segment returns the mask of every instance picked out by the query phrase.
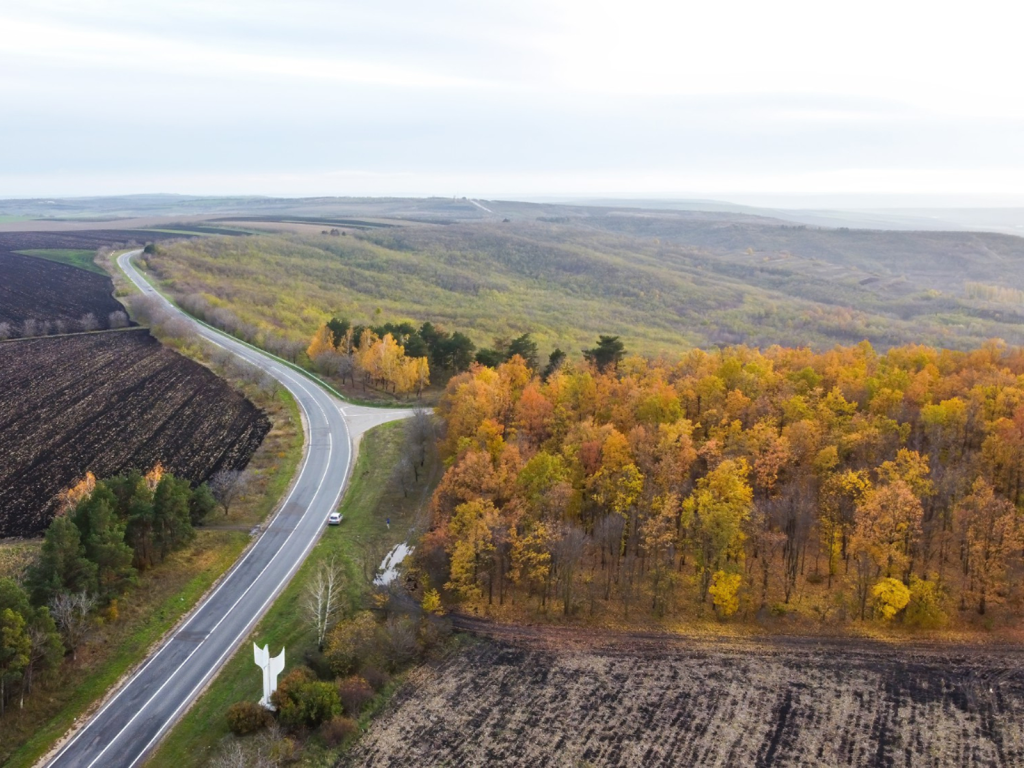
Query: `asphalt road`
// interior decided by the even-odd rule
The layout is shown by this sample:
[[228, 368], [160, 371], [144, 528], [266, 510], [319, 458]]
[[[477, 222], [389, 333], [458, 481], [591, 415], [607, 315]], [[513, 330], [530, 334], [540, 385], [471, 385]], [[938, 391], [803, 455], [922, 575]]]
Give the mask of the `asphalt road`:
[[[339, 402], [296, 371], [268, 356], [196, 323], [197, 333], [268, 372], [293, 394], [302, 412], [307, 439], [307, 450], [297, 478], [281, 509], [252, 548], [240, 559], [212, 593], [127, 682], [51, 759], [49, 766], [123, 768], [138, 765], [236, 649], [290, 579], [321, 534], [328, 514], [336, 508], [349, 474], [352, 452], [352, 438]], [[143, 292], [163, 300], [129, 261], [139, 250], [121, 256], [117, 262]], [[275, 656], [281, 649], [271, 648]]]

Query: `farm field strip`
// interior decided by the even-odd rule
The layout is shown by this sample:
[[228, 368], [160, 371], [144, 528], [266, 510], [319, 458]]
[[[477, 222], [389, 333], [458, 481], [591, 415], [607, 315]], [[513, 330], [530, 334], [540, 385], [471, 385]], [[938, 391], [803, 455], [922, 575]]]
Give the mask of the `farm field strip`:
[[926, 652], [847, 642], [840, 645], [765, 641], [756, 645], [674, 640], [632, 640], [624, 634], [602, 643], [600, 634], [577, 630], [569, 647], [557, 648], [567, 633], [536, 628], [521, 637], [517, 627], [495, 632], [500, 639], [483, 641], [435, 665], [416, 669], [387, 711], [370, 727], [344, 764], [356, 766], [484, 765], [533, 766], [561, 765], [644, 766], [701, 765], [1011, 765], [1024, 761], [1024, 733], [1018, 725], [1024, 713], [1024, 676], [1014, 654], [962, 648]]
[[[307, 443], [307, 451], [289, 497], [260, 538], [223, 579], [219, 587], [195, 609], [185, 625], [174, 634], [119, 691], [58, 753], [50, 765], [94, 765], [129, 766], [139, 763], [235, 649], [289, 579], [322, 532], [327, 514], [335, 509], [348, 475], [352, 444], [342, 411], [326, 393], [301, 379], [283, 365], [223, 335], [196, 324], [198, 334], [269, 372], [291, 391], [302, 411], [307, 435], [316, 430], [327, 438], [322, 447]], [[160, 296], [128, 261], [136, 251], [121, 256], [117, 263], [145, 294]]]
[[111, 313], [123, 312], [124, 308], [113, 296], [113, 284], [108, 276], [40, 256], [4, 251], [0, 246], [0, 272], [5, 278], [0, 282], [0, 323], [4, 324], [4, 331], [0, 338], [32, 336], [111, 327]]
[[119, 333], [102, 333], [8, 341], [0, 345], [0, 433], [3, 437], [3, 461], [0, 465], [0, 536], [37, 535], [50, 520], [55, 496], [90, 471], [102, 477], [133, 469], [147, 470], [160, 461], [166, 469], [193, 482], [201, 482], [217, 470], [243, 468], [271, 426], [267, 418], [256, 407], [231, 390], [210, 371], [162, 347], [143, 329]]

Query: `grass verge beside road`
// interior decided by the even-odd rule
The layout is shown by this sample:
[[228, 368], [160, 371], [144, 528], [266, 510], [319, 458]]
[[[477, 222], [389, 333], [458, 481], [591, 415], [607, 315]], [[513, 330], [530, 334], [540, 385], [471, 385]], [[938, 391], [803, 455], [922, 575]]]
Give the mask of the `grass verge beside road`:
[[[416, 487], [402, 489], [392, 481], [392, 469], [401, 455], [407, 427], [405, 422], [393, 422], [373, 429], [363, 436], [351, 481], [339, 509], [345, 517], [342, 525], [328, 528], [299, 571], [213, 682], [165, 739], [147, 765], [159, 768], [186, 768], [210, 765], [225, 744], [236, 738], [230, 734], [225, 715], [229, 705], [242, 700], [258, 701], [262, 691], [261, 676], [253, 661], [252, 642], [270, 645], [270, 652], [275, 655], [284, 647], [286, 652], [285, 672], [305, 663], [304, 652], [314, 646], [314, 636], [300, 608], [304, 588], [322, 562], [333, 559], [345, 574], [344, 594], [348, 613], [365, 604], [370, 590], [370, 581], [383, 556], [395, 545], [411, 539], [423, 526], [431, 492], [439, 477], [440, 464], [434, 455], [429, 457]], [[308, 742], [303, 751], [303, 765], [332, 765], [339, 751]], [[396, 687], [392, 685], [379, 695], [383, 701]]]

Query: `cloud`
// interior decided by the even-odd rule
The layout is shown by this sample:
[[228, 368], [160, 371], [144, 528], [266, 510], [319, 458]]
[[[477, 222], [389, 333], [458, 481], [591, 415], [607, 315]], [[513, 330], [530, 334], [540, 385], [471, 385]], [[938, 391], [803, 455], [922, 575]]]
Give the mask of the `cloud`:
[[246, 191], [289, 193], [382, 194], [524, 194], [710, 194], [775, 189], [804, 194], [815, 192], [983, 189], [1024, 192], [1024, 148], [1019, 140], [1024, 103], [1015, 82], [1020, 64], [1015, 32], [1001, 5], [983, 2], [960, 14], [944, 13], [933, 4], [864, 2], [854, 8], [817, 2], [673, 4], [645, 1], [522, 0], [516, 4], [399, 0], [386, 3], [160, 0], [144, 3], [122, 1], [8, 0], [0, 11], [0, 195], [90, 191]]

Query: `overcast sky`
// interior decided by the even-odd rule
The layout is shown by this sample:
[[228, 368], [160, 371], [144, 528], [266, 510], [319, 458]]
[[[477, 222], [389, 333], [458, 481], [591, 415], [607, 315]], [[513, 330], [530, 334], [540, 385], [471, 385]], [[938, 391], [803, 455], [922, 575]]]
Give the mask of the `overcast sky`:
[[1024, 203], [1024, 48], [1011, 2], [669, 2], [580, 0], [451, 1], [229, 0], [0, 0], [0, 197], [155, 192], [304, 195], [464, 195], [474, 197], [703, 197], [762, 203], [779, 196], [802, 201], [813, 195], [942, 195], [947, 202]]

